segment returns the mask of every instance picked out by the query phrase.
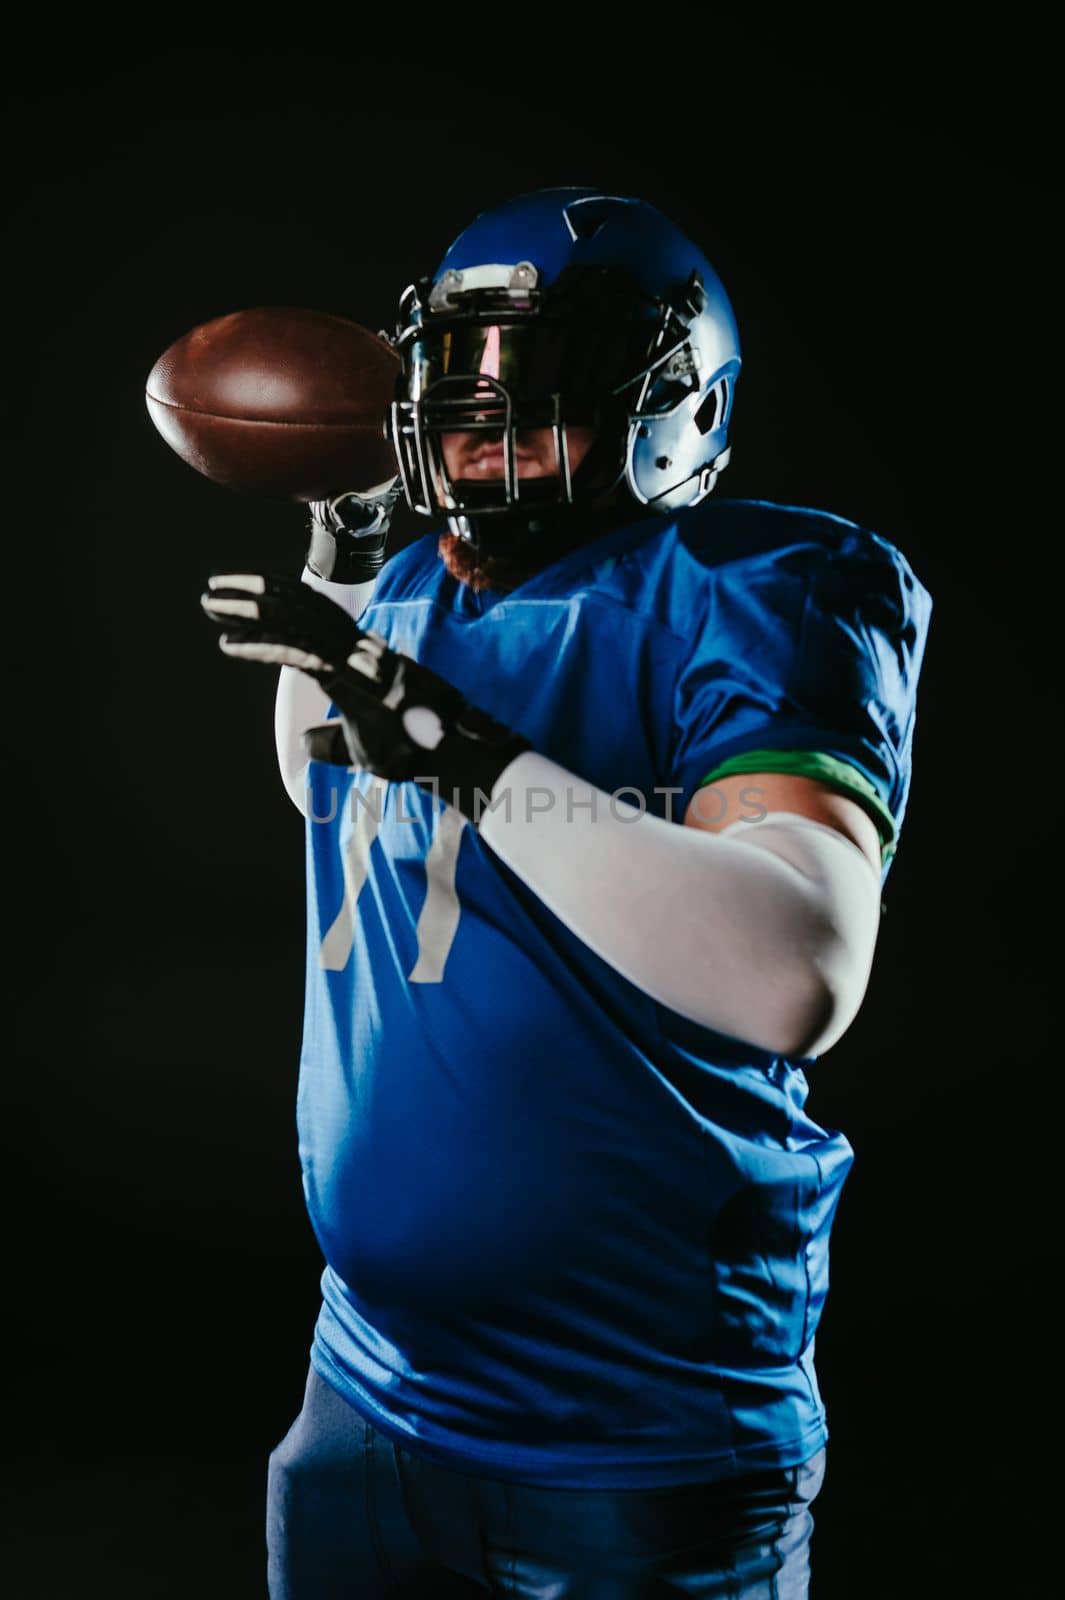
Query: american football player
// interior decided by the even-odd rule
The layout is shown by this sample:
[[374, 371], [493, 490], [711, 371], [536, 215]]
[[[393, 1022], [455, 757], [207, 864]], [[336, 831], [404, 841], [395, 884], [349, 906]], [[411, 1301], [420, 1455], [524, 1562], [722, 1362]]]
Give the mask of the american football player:
[[[812, 1503], [822, 1478], [827, 1430], [812, 1357], [828, 1280], [828, 1234], [853, 1154], [845, 1137], [808, 1115], [806, 1066], [843, 1036], [860, 1007], [873, 960], [883, 891], [908, 800], [916, 691], [931, 601], [903, 555], [880, 535], [822, 510], [710, 495], [726, 465], [741, 358], [734, 313], [713, 265], [675, 225], [644, 201], [575, 187], [526, 194], [481, 214], [401, 300], [396, 339], [403, 372], [389, 424], [399, 479], [316, 505], [303, 575], [215, 574], [202, 601], [229, 656], [282, 665], [275, 727], [285, 786], [306, 818], [308, 944], [298, 1120], [306, 1202], [326, 1262], [304, 1409], [270, 1461], [270, 1591], [275, 1600], [347, 1595], [806, 1595]], [[389, 511], [400, 491], [431, 530], [384, 563]]]

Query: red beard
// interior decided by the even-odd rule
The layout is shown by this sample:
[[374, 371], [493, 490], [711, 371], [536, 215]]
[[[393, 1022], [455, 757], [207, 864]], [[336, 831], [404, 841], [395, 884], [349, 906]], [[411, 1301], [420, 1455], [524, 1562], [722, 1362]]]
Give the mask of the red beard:
[[475, 592], [486, 589], [507, 593], [530, 577], [552, 565], [570, 550], [599, 539], [606, 532], [639, 514], [637, 508], [618, 490], [607, 502], [588, 512], [583, 520], [583, 533], [576, 535], [568, 529], [564, 536], [557, 534], [554, 539], [528, 542], [512, 550], [486, 555], [457, 535], [447, 532], [439, 536], [438, 551], [447, 571], [459, 581], [466, 584]]
[[543, 559], [537, 562], [533, 552], [523, 553], [524, 560], [520, 560], [513, 554], [503, 553], [487, 556], [459, 536], [451, 533], [442, 533], [437, 548], [448, 572], [459, 581], [465, 583], [475, 592], [488, 588], [502, 592], [512, 589], [549, 562]]

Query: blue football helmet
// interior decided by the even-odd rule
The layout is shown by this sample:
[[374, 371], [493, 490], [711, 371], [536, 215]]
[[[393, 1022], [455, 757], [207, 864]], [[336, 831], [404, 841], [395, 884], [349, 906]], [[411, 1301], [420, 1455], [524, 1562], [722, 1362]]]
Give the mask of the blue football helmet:
[[[401, 297], [396, 342], [403, 366], [389, 427], [407, 502], [417, 514], [446, 516], [452, 531], [483, 549], [572, 522], [574, 508], [659, 511], [692, 506], [709, 493], [729, 458], [728, 430], [740, 360], [737, 326], [727, 295], [711, 264], [675, 225], [646, 202], [586, 188], [555, 188], [522, 195], [481, 214], [451, 245], [434, 275], [410, 286]], [[487, 483], [451, 478], [441, 436], [461, 429], [503, 442], [503, 477]], [[516, 435], [528, 429], [552, 430], [555, 474], [518, 480]], [[567, 427], [592, 426], [594, 443], [572, 472]]]

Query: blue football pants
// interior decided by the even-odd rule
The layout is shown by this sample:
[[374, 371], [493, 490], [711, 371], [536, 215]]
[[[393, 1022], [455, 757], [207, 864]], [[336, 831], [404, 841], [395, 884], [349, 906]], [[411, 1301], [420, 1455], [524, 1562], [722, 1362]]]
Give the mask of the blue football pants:
[[662, 1489], [588, 1490], [524, 1486], [438, 1466], [396, 1444], [371, 1425], [311, 1369], [302, 1412], [270, 1458], [267, 1521], [270, 1600], [484, 1600], [485, 1594], [538, 1600], [803, 1600], [808, 1595], [811, 1505], [824, 1477], [824, 1450], [801, 1466], [761, 1471], [729, 1480]]

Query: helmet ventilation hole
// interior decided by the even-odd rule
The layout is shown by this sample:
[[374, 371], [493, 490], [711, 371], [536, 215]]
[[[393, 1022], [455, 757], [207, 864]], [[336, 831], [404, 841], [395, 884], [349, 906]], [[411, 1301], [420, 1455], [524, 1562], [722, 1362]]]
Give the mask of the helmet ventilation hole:
[[727, 406], [727, 379], [722, 379], [711, 389], [695, 413], [694, 420], [699, 432], [704, 436], [715, 428], [724, 417]]

